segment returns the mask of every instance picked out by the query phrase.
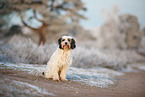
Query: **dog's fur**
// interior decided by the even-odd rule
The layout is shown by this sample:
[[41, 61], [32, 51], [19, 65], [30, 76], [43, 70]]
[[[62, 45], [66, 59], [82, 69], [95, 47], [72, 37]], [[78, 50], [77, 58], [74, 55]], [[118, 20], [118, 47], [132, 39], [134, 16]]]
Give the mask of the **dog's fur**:
[[42, 73], [44, 74], [43, 75], [47, 78], [52, 78], [54, 80], [59, 81], [59, 80], [63, 81], [67, 81], [66, 77], [66, 73], [68, 68], [71, 64], [72, 63], [72, 59], [71, 55], [72, 49], [74, 49], [76, 47], [75, 40], [70, 36], [62, 36], [58, 41], [58, 47], [57, 49], [53, 54], [47, 64], [46, 71]]

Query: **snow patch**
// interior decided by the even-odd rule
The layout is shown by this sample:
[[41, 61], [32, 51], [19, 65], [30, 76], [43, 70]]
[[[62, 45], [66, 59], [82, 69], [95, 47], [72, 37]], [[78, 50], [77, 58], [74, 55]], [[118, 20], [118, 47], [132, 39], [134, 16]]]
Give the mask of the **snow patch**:
[[110, 85], [113, 85], [115, 83], [116, 79], [114, 79], [115, 76], [119, 76], [123, 75], [123, 73], [108, 69], [99, 67], [100, 68], [92, 69], [87, 69], [79, 68], [71, 67], [69, 70], [68, 74], [67, 79], [72, 80], [73, 78], [73, 80], [81, 83], [82, 84], [87, 85], [94, 86], [102, 88], [106, 88]]
[[138, 66], [138, 69], [143, 70], [145, 70], [145, 66], [141, 65], [143, 66]]
[[[13, 81], [13, 83], [20, 87], [25, 87], [23, 88], [27, 87], [32, 89], [30, 90], [33, 90], [33, 93], [36, 94], [38, 93], [39, 94], [48, 95], [53, 96], [57, 96], [55, 94], [51, 93], [50, 93], [44, 89], [31, 84], [25, 82], [17, 81]], [[41, 96], [42, 95], [40, 95], [40, 96]]]
[[2, 94], [6, 96], [7, 97], [39, 97], [54, 96], [58, 96], [54, 94], [49, 92], [49, 91], [43, 88], [39, 87], [36, 86], [28, 83], [19, 81], [13, 80], [7, 78], [3, 78], [3, 76], [0, 80], [0, 94]]
[[45, 71], [46, 67], [45, 69], [46, 65], [30, 64], [26, 64], [18, 63], [20, 64], [6, 63], [0, 62], [0, 68], [3, 69], [12, 69], [16, 70], [25, 71], [29, 73], [29, 74], [36, 75], [36, 76], [41, 75], [41, 72], [44, 71]]

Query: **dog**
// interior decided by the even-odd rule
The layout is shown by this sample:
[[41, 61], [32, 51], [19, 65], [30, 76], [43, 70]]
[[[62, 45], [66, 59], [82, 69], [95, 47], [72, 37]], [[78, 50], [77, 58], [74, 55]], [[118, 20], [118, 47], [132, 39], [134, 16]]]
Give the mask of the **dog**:
[[74, 38], [70, 36], [62, 36], [62, 37], [58, 39], [58, 47], [55, 52], [54, 52], [50, 58], [50, 59], [47, 64], [46, 69], [46, 71], [42, 73], [45, 78], [54, 79], [52, 80], [59, 81], [67, 81], [66, 77], [66, 73], [68, 69], [68, 68], [72, 63], [72, 50], [76, 48], [76, 42]]

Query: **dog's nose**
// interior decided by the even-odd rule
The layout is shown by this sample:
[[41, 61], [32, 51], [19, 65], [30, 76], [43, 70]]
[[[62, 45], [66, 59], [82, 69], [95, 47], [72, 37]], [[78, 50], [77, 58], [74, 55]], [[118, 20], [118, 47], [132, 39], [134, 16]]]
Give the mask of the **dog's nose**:
[[65, 45], [67, 45], [67, 42], [65, 42]]

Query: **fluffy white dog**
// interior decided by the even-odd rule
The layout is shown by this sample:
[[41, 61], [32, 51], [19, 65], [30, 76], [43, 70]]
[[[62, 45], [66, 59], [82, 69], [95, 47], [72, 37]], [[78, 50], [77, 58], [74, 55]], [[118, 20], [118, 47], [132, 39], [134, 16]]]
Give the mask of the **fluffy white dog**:
[[71, 64], [72, 62], [72, 58], [71, 53], [73, 48], [74, 49], [76, 46], [74, 38], [70, 36], [62, 36], [58, 41], [58, 43], [59, 45], [57, 49], [53, 54], [47, 64], [46, 71], [42, 73], [46, 78], [50, 78], [57, 81], [61, 80], [62, 81], [67, 81], [66, 77], [66, 73], [68, 68]]

